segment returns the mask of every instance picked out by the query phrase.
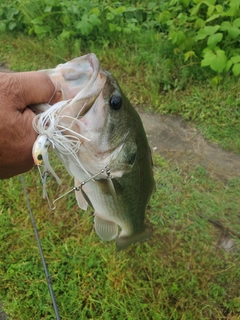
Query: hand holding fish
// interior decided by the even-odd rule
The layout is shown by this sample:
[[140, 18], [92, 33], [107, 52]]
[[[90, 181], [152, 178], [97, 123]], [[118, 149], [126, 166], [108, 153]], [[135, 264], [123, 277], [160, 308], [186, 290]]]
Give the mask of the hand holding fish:
[[56, 103], [59, 99], [59, 92], [56, 92], [54, 85], [48, 76], [42, 73], [36, 72], [22, 72], [20, 73], [0, 73], [0, 158], [0, 179], [5, 179], [30, 170], [34, 164], [32, 156], [32, 147], [37, 135], [32, 126], [32, 121], [35, 115], [33, 111], [28, 106], [32, 104], [43, 103]]

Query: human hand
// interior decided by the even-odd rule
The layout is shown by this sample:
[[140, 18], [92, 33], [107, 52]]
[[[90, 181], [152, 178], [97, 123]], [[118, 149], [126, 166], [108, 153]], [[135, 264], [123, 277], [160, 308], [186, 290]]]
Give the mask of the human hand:
[[48, 76], [40, 72], [22, 72], [18, 73], [0, 73], [0, 179], [5, 179], [30, 170], [34, 164], [32, 156], [32, 146], [37, 137], [37, 133], [33, 130], [32, 121], [35, 115], [33, 111], [28, 106], [33, 104], [44, 103], [52, 104], [58, 101], [60, 97], [60, 93], [56, 91], [54, 85]]

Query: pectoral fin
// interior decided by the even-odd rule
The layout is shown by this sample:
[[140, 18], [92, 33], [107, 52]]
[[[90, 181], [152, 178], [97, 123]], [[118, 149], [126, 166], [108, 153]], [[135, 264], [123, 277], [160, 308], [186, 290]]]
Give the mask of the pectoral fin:
[[116, 223], [106, 220], [105, 220], [98, 216], [98, 215], [95, 211], [94, 224], [95, 230], [98, 236], [104, 241], [110, 241], [116, 238], [118, 234], [118, 226]]

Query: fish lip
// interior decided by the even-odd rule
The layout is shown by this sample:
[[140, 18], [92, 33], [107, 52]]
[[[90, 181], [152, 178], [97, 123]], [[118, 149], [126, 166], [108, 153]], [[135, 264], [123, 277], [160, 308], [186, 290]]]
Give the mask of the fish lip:
[[[98, 98], [105, 85], [106, 81], [106, 77], [104, 71], [101, 67], [100, 63], [97, 57], [94, 53], [89, 53], [86, 57], [92, 69], [92, 74], [91, 78], [88, 82], [79, 93], [77, 93], [75, 97], [73, 97], [70, 101], [70, 103], [74, 104], [74, 103], [82, 100], [85, 101], [85, 102], [82, 107], [78, 114], [78, 117], [83, 117], [93, 106], [95, 102]], [[95, 88], [95, 83], [97, 83], [97, 88]]]
[[100, 63], [97, 57], [94, 53], [90, 53], [89, 56], [89, 61], [93, 69], [93, 70], [98, 69], [98, 73], [100, 69]]

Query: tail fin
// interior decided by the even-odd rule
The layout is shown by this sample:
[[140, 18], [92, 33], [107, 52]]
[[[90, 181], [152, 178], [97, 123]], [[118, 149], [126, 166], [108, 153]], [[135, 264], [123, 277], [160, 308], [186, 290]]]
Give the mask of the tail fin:
[[116, 242], [117, 250], [118, 251], [124, 250], [125, 249], [130, 245], [139, 241], [143, 241], [149, 239], [151, 236], [151, 232], [149, 228], [145, 226], [145, 228], [143, 232], [136, 234], [135, 234], [132, 236], [128, 236], [128, 237], [120, 235]]

